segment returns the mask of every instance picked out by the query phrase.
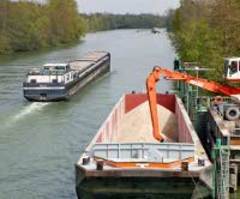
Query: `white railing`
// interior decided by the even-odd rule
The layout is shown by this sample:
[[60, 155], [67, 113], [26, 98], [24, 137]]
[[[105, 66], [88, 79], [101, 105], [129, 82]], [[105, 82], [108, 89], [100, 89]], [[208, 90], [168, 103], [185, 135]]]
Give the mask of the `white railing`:
[[91, 147], [96, 143], [100, 143], [104, 142], [107, 143], [112, 142], [114, 138], [118, 136], [118, 132], [119, 124], [122, 118], [125, 113], [125, 96], [122, 96], [117, 104], [115, 105], [110, 114], [101, 127], [90, 144], [89, 145], [86, 150], [87, 151], [91, 150]]
[[95, 144], [89, 154], [92, 157], [99, 157], [104, 159], [115, 160], [127, 160], [131, 159], [140, 160], [161, 162], [166, 159], [170, 159], [174, 161], [186, 159], [194, 156], [195, 148], [194, 144], [180, 143], [120, 143], [103, 143], [99, 144]]

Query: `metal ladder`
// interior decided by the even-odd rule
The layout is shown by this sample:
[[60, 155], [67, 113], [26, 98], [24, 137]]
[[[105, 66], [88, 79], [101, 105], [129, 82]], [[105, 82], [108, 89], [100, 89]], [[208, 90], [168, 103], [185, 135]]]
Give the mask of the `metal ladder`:
[[229, 156], [230, 152], [228, 147], [226, 146], [218, 146], [216, 149], [217, 156], [216, 169], [216, 198], [219, 199], [228, 199], [229, 197]]

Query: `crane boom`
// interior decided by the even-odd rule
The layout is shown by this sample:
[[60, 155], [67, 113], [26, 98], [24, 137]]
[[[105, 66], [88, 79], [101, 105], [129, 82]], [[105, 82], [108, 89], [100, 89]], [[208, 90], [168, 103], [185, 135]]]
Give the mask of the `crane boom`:
[[207, 90], [211, 92], [222, 94], [228, 96], [232, 96], [240, 94], [240, 88], [237, 88], [226, 85], [222, 85], [214, 81], [210, 81], [206, 79], [194, 77], [186, 73], [174, 71], [164, 68], [157, 66], [152, 69], [154, 70], [149, 74], [149, 75], [146, 81], [147, 94], [149, 103], [151, 118], [153, 130], [153, 134], [154, 138], [161, 142], [164, 141], [164, 135], [161, 133], [158, 119], [157, 106], [157, 101], [156, 84], [160, 79], [161, 76], [169, 80], [178, 80], [183, 81], [187, 83], [201, 88]]

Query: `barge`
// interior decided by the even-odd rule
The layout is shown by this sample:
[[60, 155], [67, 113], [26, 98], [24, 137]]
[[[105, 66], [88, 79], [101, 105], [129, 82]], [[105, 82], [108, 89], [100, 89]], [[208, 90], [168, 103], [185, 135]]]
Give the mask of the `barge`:
[[46, 64], [39, 70], [33, 70], [28, 73], [25, 81], [23, 84], [23, 93], [25, 98], [30, 101], [56, 101], [65, 100], [79, 91], [79, 90], [97, 77], [110, 71], [110, 53], [102, 51], [95, 51], [89, 53], [80, 59], [71, 61], [66, 63], [51, 63]]
[[134, 93], [124, 95], [115, 106], [110, 114], [84, 152], [75, 166], [76, 184], [76, 191], [79, 199], [92, 198], [179, 198], [211, 198], [212, 184], [212, 165], [194, 129], [182, 102], [176, 95], [162, 94], [157, 94], [157, 106], [161, 128], [164, 133], [165, 138], [165, 142], [160, 142], [153, 137], [152, 132], [152, 128], [148, 103], [148, 98], [146, 93]]

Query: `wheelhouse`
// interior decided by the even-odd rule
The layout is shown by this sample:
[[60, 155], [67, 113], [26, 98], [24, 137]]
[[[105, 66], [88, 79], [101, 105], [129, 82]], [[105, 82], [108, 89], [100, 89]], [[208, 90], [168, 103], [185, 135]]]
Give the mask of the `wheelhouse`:
[[224, 70], [226, 80], [231, 81], [240, 81], [240, 57], [236, 57], [232, 58], [225, 58], [224, 63], [224, 68], [225, 72]]
[[70, 81], [72, 76], [73, 71], [71, 71], [70, 65], [67, 63], [52, 63], [50, 64], [46, 64], [40, 69], [34, 69], [27, 74], [27, 78], [26, 83], [39, 84], [49, 84], [54, 83], [52, 84], [62, 83], [66, 83]]
[[61, 75], [70, 71], [70, 67], [69, 64], [63, 63], [58, 63], [60, 64], [54, 63], [56, 64], [46, 64], [43, 66], [42, 75], [51, 75], [49, 74], [57, 75]]

